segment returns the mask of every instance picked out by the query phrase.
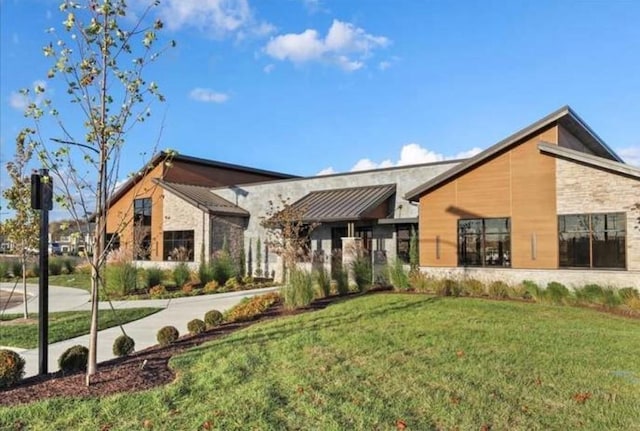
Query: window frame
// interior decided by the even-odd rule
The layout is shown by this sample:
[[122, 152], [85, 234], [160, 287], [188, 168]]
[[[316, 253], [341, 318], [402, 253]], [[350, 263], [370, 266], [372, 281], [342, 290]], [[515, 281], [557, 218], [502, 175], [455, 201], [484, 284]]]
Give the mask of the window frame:
[[[512, 268], [512, 245], [511, 241], [512, 233], [512, 226], [511, 217], [487, 217], [485, 218], [459, 218], [457, 221], [457, 263], [459, 267], [498, 268]], [[487, 240], [487, 235], [503, 237], [499, 241], [498, 254], [500, 255], [500, 245], [505, 242], [508, 246], [502, 250], [501, 254], [496, 260], [500, 264], [487, 264], [487, 254], [488, 249]], [[480, 239], [480, 246], [477, 250], [477, 257], [480, 264], [470, 263], [468, 259], [463, 259], [463, 247], [467, 251], [467, 238], [475, 237]], [[507, 226], [506, 231], [501, 231], [495, 232], [491, 231], [487, 232], [487, 222], [494, 221], [506, 221]], [[480, 229], [468, 234], [461, 233], [461, 223], [465, 222], [474, 222], [474, 224], [479, 224]]]
[[[627, 270], [628, 266], [627, 239], [627, 216], [626, 212], [619, 211], [617, 212], [605, 212], [583, 213], [559, 214], [557, 218], [558, 228], [558, 268], [563, 269], [604, 270]], [[596, 265], [597, 258], [594, 253], [594, 248], [595, 236], [599, 234], [604, 234], [605, 238], [611, 233], [619, 234], [622, 231], [622, 260], [619, 265], [613, 266], [600, 266]], [[563, 233], [566, 234], [572, 233], [577, 234], [584, 234], [588, 241], [588, 261], [583, 265], [563, 263], [569, 259], [562, 255], [564, 248], [562, 242], [569, 240], [562, 238]], [[563, 220], [569, 217], [582, 217], [587, 219], [587, 228], [580, 230], [566, 230], [567, 222]], [[620, 220], [621, 229], [611, 228], [607, 230], [607, 221], [609, 216], [614, 216]], [[595, 230], [594, 225], [594, 217], [603, 216], [605, 221], [603, 225], [604, 229], [600, 230]], [[565, 230], [562, 230], [564, 225]]]
[[[411, 240], [412, 230], [415, 230], [417, 236], [418, 230], [418, 225], [414, 223], [405, 223], [401, 224], [396, 224], [396, 257], [402, 262], [406, 264], [410, 264], [410, 246]], [[400, 232], [406, 230], [407, 234], [406, 238], [400, 238]], [[406, 247], [406, 251], [401, 251], [401, 249], [405, 249]], [[406, 246], [401, 246], [401, 244], [406, 244]]]
[[[186, 247], [190, 252], [189, 259], [186, 260], [186, 262], [193, 262], [195, 257], [195, 230], [191, 229], [192, 230], [186, 229], [188, 230], [167, 230], [163, 231], [163, 261], [174, 261], [169, 259], [171, 251], [181, 246], [183, 242], [191, 243], [191, 248]], [[175, 238], [176, 234], [187, 234], [188, 237], [190, 233], [190, 238], [186, 238], [182, 237], [177, 239]], [[173, 237], [167, 238], [167, 234], [169, 234]], [[168, 241], [172, 246], [167, 247]], [[181, 245], [176, 245], [177, 241]]]

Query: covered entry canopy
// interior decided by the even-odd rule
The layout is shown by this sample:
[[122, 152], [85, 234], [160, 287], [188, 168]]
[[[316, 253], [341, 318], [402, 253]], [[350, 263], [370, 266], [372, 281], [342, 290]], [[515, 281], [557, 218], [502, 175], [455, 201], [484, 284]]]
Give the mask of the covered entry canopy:
[[393, 209], [393, 205], [389, 205], [388, 201], [396, 194], [396, 184], [382, 185], [313, 191], [291, 205], [292, 209], [297, 210], [304, 214], [302, 218], [302, 222], [351, 222], [361, 220], [386, 218]]

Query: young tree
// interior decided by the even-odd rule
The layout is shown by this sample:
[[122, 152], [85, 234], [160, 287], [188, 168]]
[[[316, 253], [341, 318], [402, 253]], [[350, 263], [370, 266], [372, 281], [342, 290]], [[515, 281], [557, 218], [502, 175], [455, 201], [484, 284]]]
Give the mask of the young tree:
[[[125, 0], [87, 0], [80, 3], [64, 0], [59, 8], [66, 18], [61, 35], [51, 28], [54, 40], [43, 48], [44, 55], [52, 60], [52, 66], [47, 74], [48, 78], [64, 85], [70, 104], [66, 104], [58, 110], [50, 99], [46, 98], [46, 85], [36, 85], [35, 93], [40, 102], [34, 101], [28, 104], [26, 115], [35, 121], [35, 140], [38, 144], [38, 154], [43, 164], [50, 169], [62, 191], [56, 197], [56, 202], [70, 212], [79, 230], [94, 222], [92, 257], [89, 261], [92, 270], [91, 283], [91, 298], [92, 308], [87, 385], [96, 369], [97, 332], [99, 291], [103, 283], [102, 274], [109, 248], [106, 242], [106, 219], [109, 195], [113, 193], [118, 179], [120, 155], [124, 148], [127, 135], [135, 124], [145, 121], [151, 115], [150, 106], [153, 100], [164, 101], [156, 83], [145, 79], [146, 67], [155, 61], [165, 48], [156, 50], [158, 31], [164, 26], [160, 20], [152, 21], [151, 12], [159, 3], [154, 2], [132, 18], [127, 17], [128, 8]], [[58, 126], [62, 135], [61, 139], [53, 139], [54, 145], [43, 134], [45, 116]], [[132, 214], [122, 214], [120, 232], [133, 221]], [[75, 115], [72, 121], [62, 120], [65, 115]], [[29, 96], [29, 90], [23, 90], [24, 96]]]
[[413, 272], [417, 271], [419, 266], [419, 254], [418, 237], [416, 231], [414, 227], [412, 227], [411, 232], [409, 248], [409, 256], [410, 270]]
[[303, 219], [307, 209], [299, 207], [295, 207], [290, 204], [288, 198], [286, 199], [279, 195], [278, 198], [280, 202], [276, 204], [272, 201], [268, 202], [269, 208], [266, 214], [262, 219], [261, 224], [267, 231], [267, 237], [265, 244], [275, 253], [281, 257], [283, 264], [283, 281], [286, 281], [288, 272], [296, 268], [299, 261], [307, 258], [310, 251], [308, 248], [312, 231], [318, 226], [318, 223], [312, 222], [305, 222]]
[[7, 171], [11, 179], [12, 186], [3, 191], [3, 196], [7, 201], [8, 208], [14, 211], [14, 216], [6, 221], [3, 230], [8, 239], [13, 242], [19, 255], [22, 269], [23, 307], [24, 318], [28, 319], [28, 307], [26, 283], [27, 271], [27, 263], [30, 251], [37, 248], [39, 235], [39, 216], [38, 211], [31, 208], [31, 182], [28, 173], [28, 165], [33, 155], [34, 146], [28, 140], [28, 131], [23, 131], [16, 137], [16, 147], [14, 159], [6, 164]]
[[262, 258], [261, 241], [260, 237], [258, 237], [256, 245], [256, 267], [255, 274], [258, 278], [263, 276], [262, 263]]

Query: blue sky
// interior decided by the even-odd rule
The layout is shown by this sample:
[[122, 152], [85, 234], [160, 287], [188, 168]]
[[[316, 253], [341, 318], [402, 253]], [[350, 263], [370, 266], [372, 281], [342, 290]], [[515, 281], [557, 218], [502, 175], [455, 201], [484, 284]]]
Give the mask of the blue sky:
[[[159, 12], [166, 25], [162, 37], [175, 39], [178, 45], [148, 70], [147, 79], [157, 81], [168, 102], [153, 106], [153, 120], [139, 126], [129, 138], [121, 172], [126, 173], [141, 167], [141, 152], [150, 151], [159, 139], [159, 148], [172, 148], [184, 154], [301, 175], [431, 161], [465, 156], [485, 148], [567, 103], [616, 151], [631, 164], [640, 164], [640, 1], [481, 1], [371, 0], [163, 0]], [[0, 116], [1, 162], [11, 159], [16, 132], [26, 125], [17, 91], [45, 78], [49, 66], [40, 49], [50, 40], [44, 30], [64, 21], [54, 0], [0, 0]], [[62, 83], [49, 82], [47, 87], [58, 104], [65, 102]], [[3, 169], [0, 186], [6, 187], [7, 179]], [[129, 0], [134, 6], [144, 0]]]

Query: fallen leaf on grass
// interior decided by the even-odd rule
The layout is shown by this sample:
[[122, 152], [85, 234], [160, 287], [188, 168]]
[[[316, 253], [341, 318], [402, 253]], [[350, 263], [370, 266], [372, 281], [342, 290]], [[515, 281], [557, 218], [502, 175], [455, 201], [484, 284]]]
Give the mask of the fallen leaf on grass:
[[460, 397], [452, 396], [450, 398], [451, 403], [455, 405], [458, 405], [460, 403], [461, 399]]
[[405, 421], [400, 419], [396, 421], [396, 426], [398, 430], [405, 430], [407, 427], [407, 425]]
[[582, 393], [577, 393], [572, 396], [573, 400], [580, 404], [584, 404], [587, 400], [591, 398], [592, 394], [589, 392], [586, 392]]
[[462, 350], [456, 352], [457, 357], [460, 358], [464, 356], [465, 354], [466, 353]]
[[151, 429], [153, 426], [153, 422], [151, 420], [147, 419], [146, 418], [143, 422], [143, 428], [147, 429]]
[[210, 421], [205, 421], [202, 426], [203, 429], [206, 430], [211, 430], [212, 426]]
[[489, 424], [483, 424], [480, 429], [482, 431], [487, 431], [491, 430], [491, 425]]

